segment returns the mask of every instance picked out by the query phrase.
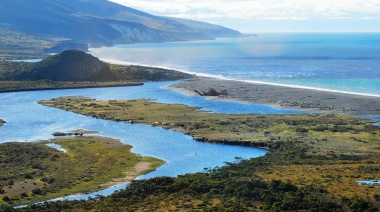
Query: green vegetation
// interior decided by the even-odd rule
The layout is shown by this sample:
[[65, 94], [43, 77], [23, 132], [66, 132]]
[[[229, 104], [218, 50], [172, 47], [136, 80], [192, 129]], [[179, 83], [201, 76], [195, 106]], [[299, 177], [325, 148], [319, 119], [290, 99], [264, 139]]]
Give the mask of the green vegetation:
[[41, 35], [26, 33], [21, 32], [9, 29], [5, 27], [0, 27], [0, 60], [23, 59], [30, 59], [43, 58], [47, 56], [44, 52], [44, 49], [49, 48], [53, 46], [58, 42], [64, 41], [64, 39], [51, 36]]
[[0, 81], [0, 92], [24, 91], [41, 90], [61, 89], [82, 88], [106, 87], [127, 86], [136, 86], [144, 84], [140, 82], [111, 81], [109, 82], [63, 82], [47, 80], [40, 80], [38, 81]]
[[13, 142], [0, 144], [0, 165], [1, 169], [0, 178], [0, 203], [17, 205], [50, 199], [76, 193], [94, 191], [105, 187], [110, 186], [109, 182], [115, 183], [128, 181], [139, 175], [153, 170], [162, 164], [162, 161], [149, 157], [142, 157], [130, 152], [131, 146], [121, 144], [119, 140], [101, 137], [75, 137], [67, 139], [55, 139], [51, 141], [67, 150], [67, 154], [45, 145], [51, 142], [27, 143], [21, 143]]
[[144, 82], [149, 81], [171, 81], [176, 80], [187, 79], [192, 77], [192, 75], [177, 71], [173, 70], [165, 69], [161, 68], [149, 67], [135, 65], [131, 65], [125, 66], [127, 65], [108, 64], [110, 68], [111, 72], [117, 80], [122, 81]]
[[[62, 208], [86, 208], [97, 211], [100, 207], [110, 211], [115, 207], [125, 210], [197, 210], [201, 209], [238, 211], [253, 210], [324, 210], [329, 209], [339, 211], [347, 210], [362, 211], [379, 208], [378, 188], [371, 186], [359, 186], [355, 181], [365, 179], [378, 179], [380, 167], [380, 128], [373, 125], [374, 121], [355, 117], [325, 114], [293, 115], [217, 114], [198, 110], [199, 108], [182, 105], [172, 105], [155, 103], [148, 100], [124, 100], [98, 101], [77, 97], [66, 97], [40, 102], [41, 104], [99, 118], [136, 123], [143, 123], [179, 131], [190, 135], [199, 141], [252, 146], [268, 148], [271, 153], [263, 157], [228, 164], [224, 167], [205, 170], [205, 173], [190, 174], [176, 178], [160, 178], [135, 182], [126, 190], [94, 202], [66, 202]], [[57, 203], [52, 205], [48, 207], [58, 207]]]
[[[110, 67], [110, 73], [113, 79], [105, 81], [112, 83], [119, 82], [135, 82], [158, 81], [168, 81], [184, 79], [192, 77], [191, 75], [180, 72], [177, 71], [159, 68], [148, 67], [132, 65], [125, 66], [123, 65], [110, 64], [104, 63]], [[12, 75], [23, 72], [26, 72], [37, 67], [32, 65], [36, 63], [0, 61], [0, 80], [3, 79], [0, 82], [4, 87], [10, 82], [22, 84], [32, 83], [37, 84], [46, 81], [50, 83], [61, 82], [57, 80], [53, 80], [43, 79], [31, 81], [15, 81], [3, 80], [5, 79], [12, 78]], [[91, 80], [91, 83], [100, 81], [95, 80]], [[75, 82], [64, 82], [70, 84]], [[81, 83], [89, 83], [88, 81]], [[105, 82], [102, 79], [100, 82]], [[60, 84], [64, 84], [63, 82]]]

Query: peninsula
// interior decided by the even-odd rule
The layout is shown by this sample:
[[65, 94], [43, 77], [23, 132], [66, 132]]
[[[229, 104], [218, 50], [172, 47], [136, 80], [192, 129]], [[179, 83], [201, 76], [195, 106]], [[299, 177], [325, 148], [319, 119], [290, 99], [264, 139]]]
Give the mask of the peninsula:
[[[110, 138], [97, 136], [76, 136], [37, 142], [12, 142], [0, 144], [0, 165], [1, 169], [0, 178], [0, 203], [15, 205], [38, 202], [77, 193], [91, 192], [112, 186], [119, 183], [124, 183], [132, 180], [136, 177], [154, 170], [159, 166], [163, 164], [163, 161], [150, 157], [143, 157], [130, 151], [132, 146], [123, 144], [118, 140]], [[50, 147], [51, 143], [54, 146], [60, 146], [59, 150], [54, 148]]]
[[264, 104], [279, 108], [301, 110], [305, 111], [338, 114], [344, 114], [358, 116], [380, 116], [380, 96], [370, 95], [365, 95], [337, 92], [294, 87], [261, 83], [255, 83], [239, 81], [199, 77], [169, 86], [169, 88], [191, 95], [198, 96], [212, 88], [214, 90], [219, 92], [225, 90], [224, 94], [206, 95], [204, 97], [232, 101], [244, 102], [251, 104]]

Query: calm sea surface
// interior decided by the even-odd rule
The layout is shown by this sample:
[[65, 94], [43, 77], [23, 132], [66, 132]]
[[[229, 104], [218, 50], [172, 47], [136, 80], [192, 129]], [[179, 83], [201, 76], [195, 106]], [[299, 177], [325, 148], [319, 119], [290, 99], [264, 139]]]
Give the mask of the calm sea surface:
[[143, 44], [121, 45], [110, 48], [92, 49], [92, 54], [100, 58], [113, 61], [164, 67], [223, 78], [251, 81], [256, 81], [307, 87], [356, 93], [380, 95], [380, 33], [357, 33], [347, 34], [341, 33], [339, 34], [260, 34], [256, 37], [233, 39], [223, 39], [210, 41]]

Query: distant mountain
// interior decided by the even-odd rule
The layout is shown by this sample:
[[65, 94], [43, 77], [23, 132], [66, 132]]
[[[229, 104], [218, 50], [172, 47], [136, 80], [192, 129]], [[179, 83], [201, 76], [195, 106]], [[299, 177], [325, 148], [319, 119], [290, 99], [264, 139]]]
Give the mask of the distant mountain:
[[240, 32], [220, 26], [199, 22], [182, 19], [169, 18], [156, 16], [111, 2], [107, 0], [4, 0], [0, 2], [0, 27], [27, 33], [52, 36], [68, 39], [70, 43], [83, 43], [95, 47], [121, 43], [162, 42], [212, 39], [220, 37], [238, 37], [243, 35]]
[[4, 75], [5, 80], [42, 80], [65, 81], [105, 81], [114, 80], [115, 78], [110, 69], [109, 65], [103, 62], [89, 54], [78, 50], [68, 50], [58, 54], [50, 56], [39, 62], [27, 64], [23, 69], [17, 69]]

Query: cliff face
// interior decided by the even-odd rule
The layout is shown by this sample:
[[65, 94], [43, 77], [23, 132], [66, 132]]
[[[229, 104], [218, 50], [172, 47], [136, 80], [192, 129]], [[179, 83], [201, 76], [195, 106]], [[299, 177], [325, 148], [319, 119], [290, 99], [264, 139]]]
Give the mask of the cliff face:
[[81, 43], [88, 44], [92, 47], [111, 45], [115, 43], [160, 42], [197, 40], [212, 39], [219, 37], [235, 37], [242, 36], [242, 34], [234, 30], [215, 25], [181, 19], [174, 19], [156, 16], [111, 2], [107, 0], [29, 0], [8, 0], [4, 1], [0, 1], [0, 26], [27, 33], [32, 33], [59, 37], [68, 39], [75, 43]]
[[76, 50], [68, 50], [61, 53], [47, 58], [41, 61], [31, 65], [29, 69], [14, 74], [9, 79], [16, 80], [44, 80], [44, 79], [56, 81], [105, 81], [114, 79], [114, 77], [110, 70], [109, 66], [105, 63], [101, 61], [97, 58], [89, 54]]

